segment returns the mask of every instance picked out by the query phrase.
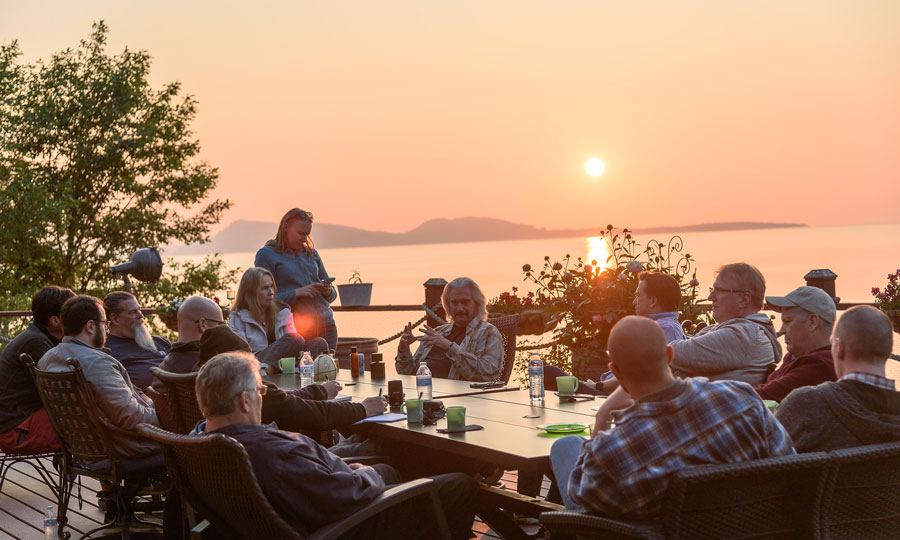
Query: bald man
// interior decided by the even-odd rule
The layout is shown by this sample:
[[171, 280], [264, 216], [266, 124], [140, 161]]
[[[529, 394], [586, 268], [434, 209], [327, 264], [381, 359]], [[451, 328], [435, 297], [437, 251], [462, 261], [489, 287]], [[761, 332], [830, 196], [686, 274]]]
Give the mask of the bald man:
[[885, 314], [872, 306], [858, 306], [846, 311], [836, 324], [831, 337], [831, 351], [838, 380], [792, 391], [777, 408], [776, 416], [792, 436], [799, 452], [828, 451], [886, 442], [900, 441], [900, 392], [896, 391], [895, 381], [885, 377], [885, 364], [892, 351], [893, 340], [891, 323]]
[[705, 378], [675, 379], [669, 367], [674, 354], [659, 326], [649, 318], [630, 316], [618, 321], [610, 335], [608, 345], [611, 369], [622, 386], [635, 400], [630, 407], [612, 413], [614, 427], [601, 431], [605, 412], [598, 412], [598, 425], [589, 441], [573, 435], [558, 440], [551, 449], [551, 461], [564, 503], [568, 509], [633, 518], [645, 518], [657, 515], [671, 474], [693, 465], [737, 462], [794, 453], [789, 435], [768, 411], [749, 384], [727, 380], [712, 382]]
[[[226, 324], [221, 308], [211, 299], [200, 296], [193, 296], [186, 299], [179, 308], [177, 313], [178, 341], [172, 345], [172, 349], [159, 366], [162, 370], [174, 373], [188, 373], [196, 371], [200, 353], [200, 338], [207, 329]], [[154, 378], [153, 385], [156, 389], [162, 388], [161, 382]]]

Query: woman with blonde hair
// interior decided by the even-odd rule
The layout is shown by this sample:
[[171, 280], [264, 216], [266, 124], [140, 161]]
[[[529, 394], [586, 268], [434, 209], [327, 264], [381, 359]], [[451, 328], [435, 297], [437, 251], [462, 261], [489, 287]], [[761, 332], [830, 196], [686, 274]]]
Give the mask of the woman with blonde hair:
[[295, 316], [298, 332], [308, 339], [316, 337], [324, 338], [332, 350], [336, 349], [338, 337], [331, 304], [337, 298], [337, 292], [334, 288], [310, 236], [313, 219], [312, 214], [294, 207], [282, 217], [275, 237], [256, 253], [255, 265], [269, 270], [273, 276], [277, 292], [276, 299], [289, 305]]
[[254, 267], [248, 269], [242, 277], [228, 326], [248, 342], [254, 354], [270, 373], [276, 373], [280, 371], [278, 364], [281, 358], [296, 357], [305, 350], [309, 350], [314, 359], [319, 354], [328, 350], [328, 344], [321, 338], [315, 338], [308, 341], [297, 332], [290, 307], [276, 299], [275, 279], [266, 268]]

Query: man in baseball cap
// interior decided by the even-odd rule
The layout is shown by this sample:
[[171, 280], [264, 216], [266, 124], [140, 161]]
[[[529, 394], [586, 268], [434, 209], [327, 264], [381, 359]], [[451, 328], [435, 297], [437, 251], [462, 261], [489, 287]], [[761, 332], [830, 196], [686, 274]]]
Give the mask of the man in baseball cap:
[[782, 327], [779, 333], [784, 336], [787, 351], [779, 368], [769, 375], [766, 382], [756, 387], [757, 393], [763, 398], [780, 402], [796, 387], [817, 385], [827, 381], [836, 381], [836, 376], [831, 352], [830, 339], [836, 316], [836, 306], [834, 300], [822, 289], [803, 285], [783, 297], [775, 296], [767, 296], [766, 301], [773, 309], [781, 314]]

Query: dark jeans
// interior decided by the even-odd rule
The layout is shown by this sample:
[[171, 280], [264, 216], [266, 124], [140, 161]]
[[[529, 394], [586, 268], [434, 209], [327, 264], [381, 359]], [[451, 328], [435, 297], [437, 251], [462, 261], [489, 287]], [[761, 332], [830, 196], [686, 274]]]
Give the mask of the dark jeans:
[[[438, 491], [439, 505], [443, 509], [452, 540], [464, 540], [469, 538], [475, 514], [475, 503], [478, 491], [478, 483], [471, 477], [461, 473], [451, 473], [431, 477]], [[402, 502], [396, 507], [372, 519], [342, 538], [365, 539], [432, 539], [434, 535], [427, 522], [423, 520], [421, 514], [422, 508], [420, 500]], [[403, 481], [398, 471], [389, 465], [377, 464], [373, 466], [390, 488]]]
[[280, 358], [297, 357], [304, 351], [309, 351], [313, 359], [323, 352], [327, 352], [328, 346], [324, 339], [318, 338], [306, 340], [298, 334], [286, 334], [255, 355], [259, 361], [271, 366], [270, 373], [278, 373], [281, 371], [278, 365]]
[[338, 339], [338, 334], [335, 322], [330, 323], [320, 323], [317, 336], [316, 337], [324, 339], [330, 350], [336, 350]]
[[[571, 375], [552, 365], [544, 365], [544, 386], [547, 391], [552, 391], [554, 392], [558, 390], [556, 381], [556, 377]], [[603, 393], [588, 385], [581, 381], [580, 380], [578, 386], [576, 389], [576, 393], [580, 394], [599, 395], [604, 395]]]

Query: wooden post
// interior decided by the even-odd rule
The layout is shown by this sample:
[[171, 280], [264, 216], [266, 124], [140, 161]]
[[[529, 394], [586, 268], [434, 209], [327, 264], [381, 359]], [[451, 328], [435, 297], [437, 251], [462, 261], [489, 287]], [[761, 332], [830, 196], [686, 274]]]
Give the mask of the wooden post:
[[[448, 282], [442, 278], [431, 278], [423, 284], [425, 289], [425, 303], [429, 308], [433, 308], [436, 304], [439, 308], [433, 311], [438, 315], [445, 318], [447, 317], [441, 305], [441, 298], [444, 288]], [[434, 328], [441, 324], [429, 317], [426, 322], [428, 326]]]
[[836, 297], [836, 292], [835, 281], [838, 276], [829, 269], [813, 269], [804, 276], [807, 286], [820, 288], [830, 295], [837, 303], [840, 299]]

